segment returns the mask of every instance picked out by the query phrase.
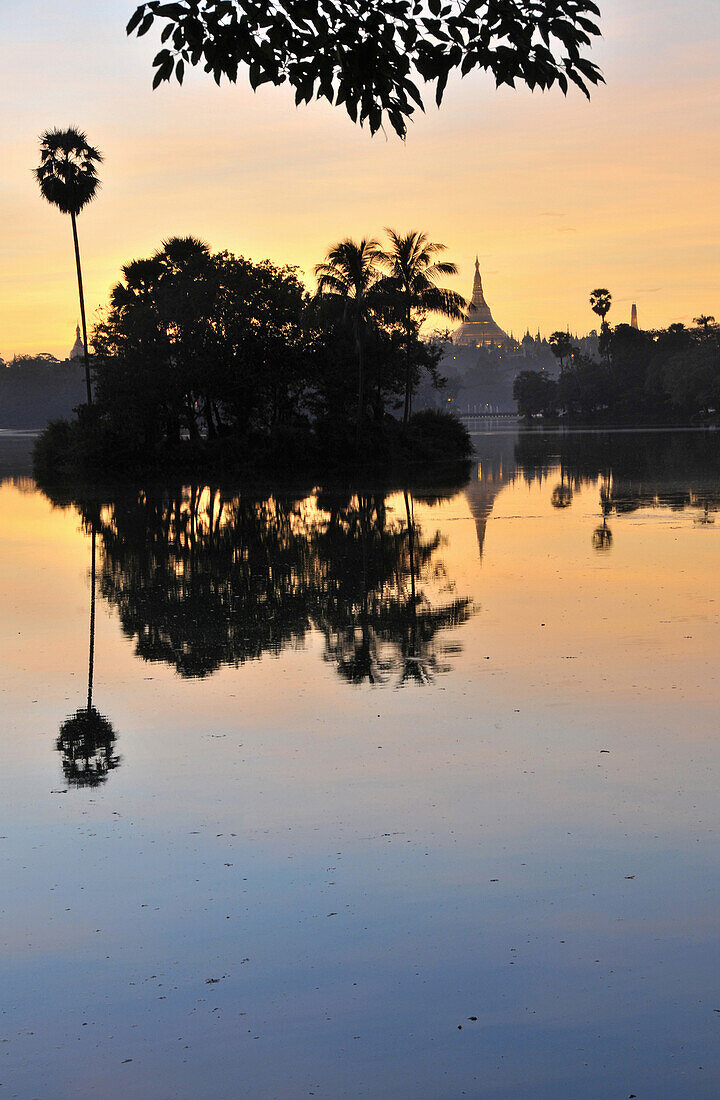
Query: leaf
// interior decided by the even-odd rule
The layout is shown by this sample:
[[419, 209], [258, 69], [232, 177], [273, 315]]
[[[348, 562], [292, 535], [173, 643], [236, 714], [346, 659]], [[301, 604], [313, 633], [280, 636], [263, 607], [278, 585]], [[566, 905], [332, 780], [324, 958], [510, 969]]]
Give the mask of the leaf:
[[135, 11], [126, 25], [126, 32], [129, 36], [133, 32], [140, 22], [143, 17], [144, 11], [144, 5], [140, 5]]

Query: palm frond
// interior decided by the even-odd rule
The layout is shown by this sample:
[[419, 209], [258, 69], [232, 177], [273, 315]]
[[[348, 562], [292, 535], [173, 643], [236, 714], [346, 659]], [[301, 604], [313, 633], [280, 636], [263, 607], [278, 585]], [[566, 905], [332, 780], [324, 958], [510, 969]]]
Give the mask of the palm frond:
[[34, 173], [44, 198], [63, 212], [77, 215], [95, 196], [100, 185], [96, 167], [103, 159], [102, 154], [88, 143], [85, 133], [73, 127], [66, 130], [47, 130], [40, 136], [40, 164]]

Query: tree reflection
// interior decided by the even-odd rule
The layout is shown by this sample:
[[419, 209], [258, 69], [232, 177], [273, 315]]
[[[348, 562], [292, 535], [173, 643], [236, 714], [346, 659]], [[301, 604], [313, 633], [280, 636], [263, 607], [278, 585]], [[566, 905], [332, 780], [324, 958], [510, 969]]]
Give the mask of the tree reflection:
[[385, 498], [360, 495], [331, 511], [329, 522], [318, 531], [314, 543], [324, 582], [314, 590], [313, 621], [325, 635], [325, 658], [335, 663], [339, 674], [350, 683], [386, 683], [397, 673], [394, 683], [428, 683], [436, 673], [449, 670], [446, 659], [451, 647], [437, 635], [464, 622], [472, 612], [472, 602], [466, 598], [433, 603], [426, 588], [443, 572], [438, 553], [442, 542], [439, 533], [427, 539], [415, 520], [413, 495], [406, 489], [403, 493], [405, 519], [388, 519]]
[[56, 745], [62, 756], [62, 767], [66, 781], [74, 787], [96, 787], [105, 781], [109, 772], [118, 766], [120, 759], [114, 752], [116, 736], [111, 723], [94, 706], [79, 710], [61, 725]]
[[551, 504], [557, 508], [568, 507], [575, 489], [598, 483], [602, 523], [593, 529], [592, 544], [597, 551], [607, 551], [613, 544], [613, 534], [608, 523], [610, 516], [627, 514], [642, 508], [669, 508], [675, 511], [690, 509], [697, 510], [692, 521], [699, 526], [711, 524], [720, 505], [720, 452], [714, 432], [607, 433], [578, 431], [570, 433], [532, 433], [520, 436], [515, 447], [516, 472], [530, 484], [547, 479], [551, 471], [559, 466], [561, 481], [551, 492]]
[[120, 759], [114, 752], [116, 736], [110, 721], [93, 706], [93, 691], [95, 640], [96, 576], [96, 521], [93, 517], [90, 522], [91, 530], [91, 593], [87, 697], [86, 707], [78, 710], [61, 725], [55, 748], [61, 753], [63, 771], [66, 781], [74, 787], [96, 787], [105, 781], [109, 772], [118, 766]]
[[101, 508], [97, 523], [101, 550], [99, 584], [103, 597], [117, 609], [124, 633], [135, 640], [137, 654], [145, 660], [169, 663], [184, 677], [206, 677], [223, 665], [237, 666], [266, 654], [277, 656], [285, 647], [302, 645], [311, 628], [319, 631], [324, 639], [324, 657], [349, 684], [426, 683], [447, 668], [451, 647], [438, 635], [466, 620], [473, 610], [469, 598], [447, 598], [448, 583], [441, 594], [437, 578], [444, 580], [440, 535], [426, 536], [415, 519], [412, 492], [394, 496], [385, 491], [339, 495], [316, 493], [295, 498], [269, 496], [260, 500], [206, 485], [140, 492], [119, 497]]

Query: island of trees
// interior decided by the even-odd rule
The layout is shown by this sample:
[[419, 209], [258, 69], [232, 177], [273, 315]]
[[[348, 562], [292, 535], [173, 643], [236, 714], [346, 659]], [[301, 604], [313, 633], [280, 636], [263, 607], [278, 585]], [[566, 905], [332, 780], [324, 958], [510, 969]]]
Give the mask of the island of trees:
[[420, 325], [430, 312], [459, 319], [465, 301], [439, 284], [456, 268], [438, 257], [443, 248], [418, 231], [403, 235], [390, 230], [385, 248], [373, 239], [338, 242], [316, 268], [317, 293], [308, 294], [296, 269], [213, 251], [194, 237], [167, 239], [152, 256], [128, 263], [92, 336], [91, 397], [72, 420], [53, 421], [38, 442], [36, 457], [41, 475], [195, 468], [204, 464], [231, 470], [355, 463], [396, 464], [439, 458], [463, 460], [471, 450], [466, 429], [449, 414], [428, 410], [412, 413], [413, 396], [420, 377], [427, 374], [438, 386], [441, 347], [420, 337]]

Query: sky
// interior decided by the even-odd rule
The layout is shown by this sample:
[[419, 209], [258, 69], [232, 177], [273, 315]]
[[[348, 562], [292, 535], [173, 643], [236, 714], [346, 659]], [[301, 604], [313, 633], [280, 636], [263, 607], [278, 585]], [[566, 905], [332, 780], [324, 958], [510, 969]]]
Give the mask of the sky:
[[184, 85], [150, 90], [157, 36], [127, 39], [123, 28], [134, 8], [133, 0], [25, 0], [21, 5], [0, 0], [0, 39], [3, 43], [0, 199], [0, 357], [48, 351], [64, 359], [73, 344], [79, 311], [69, 219], [43, 201], [31, 173], [38, 161], [38, 135], [47, 128], [79, 126], [103, 153], [102, 190], [78, 220], [89, 324], [98, 316], [126, 261], [151, 254], [169, 236], [191, 234], [250, 259], [298, 265], [311, 289], [313, 268], [338, 239], [418, 229], [445, 245], [460, 274], [447, 285], [469, 297], [475, 256], [479, 255], [486, 296], [498, 324], [513, 334], [566, 328], [583, 334], [597, 322], [588, 305], [589, 291], [601, 285], [613, 293], [612, 322], [629, 321], [631, 302], [637, 302], [641, 327], [658, 327], [706, 313], [720, 317], [720, 233], [717, 194], [720, 160], [719, 90], [720, 4], [717, 0], [608, 0], [601, 4], [603, 37], [591, 54], [607, 80], [587, 102], [580, 92], [498, 90], [483, 73], [451, 79], [440, 111], [433, 104], [411, 124], [407, 140], [355, 127], [343, 110], [322, 103], [296, 109], [289, 88], [217, 86], [203, 72], [191, 73]]

